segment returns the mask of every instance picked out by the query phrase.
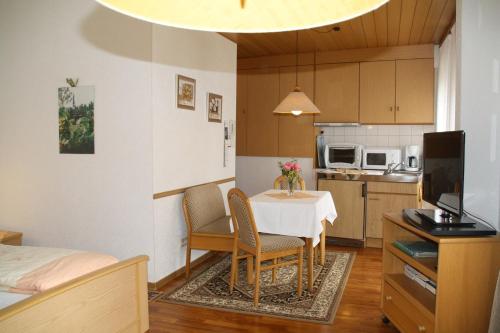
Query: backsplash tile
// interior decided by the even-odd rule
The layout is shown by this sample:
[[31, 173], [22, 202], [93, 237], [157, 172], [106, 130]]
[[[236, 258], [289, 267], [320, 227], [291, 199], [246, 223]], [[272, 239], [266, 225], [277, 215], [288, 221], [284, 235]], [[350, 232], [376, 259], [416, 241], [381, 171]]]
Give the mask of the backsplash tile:
[[325, 143], [353, 143], [362, 144], [368, 147], [395, 147], [402, 148], [407, 145], [416, 144], [422, 148], [423, 140], [423, 133], [436, 131], [434, 125], [364, 125], [357, 127], [327, 127], [321, 128], [325, 134]]

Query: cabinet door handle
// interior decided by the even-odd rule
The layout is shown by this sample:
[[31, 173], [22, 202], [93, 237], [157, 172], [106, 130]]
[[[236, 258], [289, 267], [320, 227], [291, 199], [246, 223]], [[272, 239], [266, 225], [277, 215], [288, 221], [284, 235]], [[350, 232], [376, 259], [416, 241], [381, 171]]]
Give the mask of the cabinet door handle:
[[386, 301], [392, 301], [392, 297], [388, 295], [388, 296], [385, 297]]
[[396, 111], [399, 111], [399, 106], [397, 106], [396, 109]]
[[389, 108], [389, 112], [390, 110], [392, 112], [393, 110], [393, 106], [390, 106]]
[[375, 201], [379, 201], [381, 199], [377, 198], [369, 198], [369, 200]]
[[426, 327], [422, 325], [419, 325], [418, 328], [418, 332], [426, 332]]

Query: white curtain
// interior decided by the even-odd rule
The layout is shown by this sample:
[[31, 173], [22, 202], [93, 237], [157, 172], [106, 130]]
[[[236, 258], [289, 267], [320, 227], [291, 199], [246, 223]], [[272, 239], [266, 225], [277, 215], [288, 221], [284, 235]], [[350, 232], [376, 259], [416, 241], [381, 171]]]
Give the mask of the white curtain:
[[455, 25], [453, 26], [450, 33], [444, 41], [439, 50], [438, 84], [437, 85], [437, 105], [436, 128], [437, 131], [442, 131], [455, 130], [455, 110], [456, 88], [457, 56]]

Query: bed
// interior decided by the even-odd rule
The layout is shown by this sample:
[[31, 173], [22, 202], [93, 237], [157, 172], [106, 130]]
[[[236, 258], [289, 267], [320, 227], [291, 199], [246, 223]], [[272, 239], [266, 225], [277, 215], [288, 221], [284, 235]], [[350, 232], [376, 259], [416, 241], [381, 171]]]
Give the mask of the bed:
[[[58, 274], [59, 278], [64, 275], [72, 278], [64, 282], [47, 280], [48, 269], [33, 270], [26, 265], [20, 265], [14, 261], [2, 261], [1, 253], [5, 246], [0, 246], [0, 274], [0, 297], [0, 333], [17, 332], [146, 332], [149, 328], [147, 289], [147, 256], [140, 256], [119, 262], [104, 265], [101, 259], [99, 269], [90, 271], [77, 277], [72, 277], [68, 270], [63, 274]], [[12, 259], [23, 257], [18, 253], [24, 253], [26, 247], [10, 247], [9, 251], [13, 251]], [[56, 265], [51, 261], [52, 268], [65, 268], [70, 260], [60, 262]], [[10, 264], [18, 270], [6, 273], [6, 267]], [[38, 280], [32, 279], [35, 275]], [[20, 274], [14, 273], [20, 270]]]

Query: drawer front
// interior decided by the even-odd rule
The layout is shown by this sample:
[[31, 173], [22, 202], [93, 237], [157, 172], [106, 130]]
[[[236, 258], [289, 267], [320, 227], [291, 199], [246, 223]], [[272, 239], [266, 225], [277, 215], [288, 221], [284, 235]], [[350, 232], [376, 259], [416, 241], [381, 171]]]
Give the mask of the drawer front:
[[384, 284], [383, 307], [383, 311], [392, 322], [400, 329], [402, 333], [434, 333], [434, 323], [422, 313], [412, 304], [386, 282]]
[[398, 194], [406, 194], [417, 195], [419, 186], [417, 183], [402, 183], [380, 182], [367, 182], [367, 189], [368, 193], [375, 193]]

